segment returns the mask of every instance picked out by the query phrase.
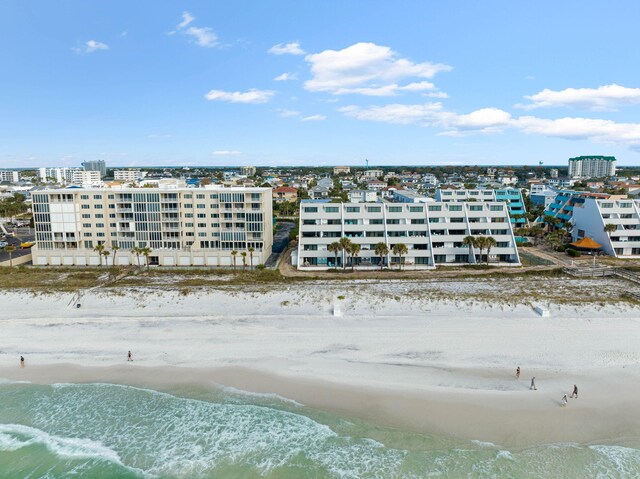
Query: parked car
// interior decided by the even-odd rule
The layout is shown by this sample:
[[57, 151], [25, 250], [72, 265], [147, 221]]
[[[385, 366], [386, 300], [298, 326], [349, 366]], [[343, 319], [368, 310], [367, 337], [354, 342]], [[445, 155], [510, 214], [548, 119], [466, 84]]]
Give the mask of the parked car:
[[30, 242], [24, 242], [20, 244], [20, 246], [22, 249], [26, 249], [30, 248], [35, 245], [35, 242], [34, 242], [28, 241]]
[[0, 241], [0, 248], [4, 248], [8, 246], [8, 243], [5, 241]]

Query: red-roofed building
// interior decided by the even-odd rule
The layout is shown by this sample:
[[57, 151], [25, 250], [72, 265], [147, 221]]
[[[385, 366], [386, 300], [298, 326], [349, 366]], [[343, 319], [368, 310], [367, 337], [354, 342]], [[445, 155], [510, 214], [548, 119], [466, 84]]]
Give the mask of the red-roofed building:
[[292, 187], [284, 186], [272, 189], [272, 196], [274, 201], [279, 202], [288, 201], [293, 202], [297, 201], [298, 197], [298, 189]]

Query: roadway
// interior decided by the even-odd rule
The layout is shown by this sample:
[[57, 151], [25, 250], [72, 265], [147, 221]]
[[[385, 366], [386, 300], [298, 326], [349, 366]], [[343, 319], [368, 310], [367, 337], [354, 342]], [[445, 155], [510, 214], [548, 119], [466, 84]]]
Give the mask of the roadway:
[[[8, 235], [5, 239], [0, 241], [5, 241], [17, 248], [12, 254], [12, 258], [14, 259], [30, 254], [31, 250], [29, 249], [21, 249], [20, 244], [24, 242], [35, 241], [35, 234], [34, 229], [28, 227], [22, 228], [10, 228], [5, 225], [6, 230], [10, 233], [15, 233], [15, 236]], [[4, 250], [0, 248], [0, 263], [2, 263], [9, 260], [9, 254]]]

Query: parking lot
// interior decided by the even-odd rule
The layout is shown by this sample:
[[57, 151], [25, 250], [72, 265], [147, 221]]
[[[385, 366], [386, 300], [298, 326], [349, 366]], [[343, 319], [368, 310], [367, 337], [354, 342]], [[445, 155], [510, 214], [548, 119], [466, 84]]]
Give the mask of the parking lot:
[[[19, 258], [19, 257], [30, 254], [31, 249], [21, 249], [20, 244], [24, 242], [30, 242], [35, 241], [35, 234], [33, 229], [28, 227], [16, 228], [12, 228], [5, 224], [5, 228], [9, 234], [5, 239], [0, 239], [1, 241], [5, 241], [11, 245], [15, 245], [16, 249], [12, 254], [13, 259]], [[5, 250], [0, 250], [0, 263], [9, 260], [9, 255]], [[0, 229], [0, 238], [4, 234]], [[12, 236], [13, 233], [16, 236]]]

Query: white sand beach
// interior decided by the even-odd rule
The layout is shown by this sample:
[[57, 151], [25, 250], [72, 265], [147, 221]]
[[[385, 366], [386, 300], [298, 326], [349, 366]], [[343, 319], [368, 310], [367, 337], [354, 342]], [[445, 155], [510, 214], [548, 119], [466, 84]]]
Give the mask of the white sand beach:
[[[101, 289], [86, 294], [75, 309], [71, 294], [40, 294], [8, 292], [0, 293], [0, 377], [44, 383], [101, 381], [161, 388], [163, 384], [191, 383], [207, 387], [222, 385], [260, 393], [274, 393], [318, 409], [418, 431], [517, 446], [556, 442], [605, 443], [640, 437], [640, 306], [625, 302], [573, 301], [569, 304], [541, 301], [538, 294], [522, 300], [532, 282], [487, 279], [441, 282], [317, 282], [179, 290], [146, 287]], [[580, 283], [560, 278], [546, 280], [545, 289], [570, 296], [583, 289], [586, 299], [595, 289], [614, 296], [629, 286], [613, 280]], [[581, 393], [564, 408], [559, 406], [562, 395], [570, 392], [576, 383]], [[531, 307], [532, 301], [550, 310], [550, 318], [541, 318]], [[537, 391], [529, 391], [531, 377], [536, 376]], [[19, 355], [25, 355], [26, 368], [18, 368]], [[128, 349], [133, 352], [133, 364], [125, 361]], [[523, 370], [519, 380], [514, 379], [517, 365]]]

